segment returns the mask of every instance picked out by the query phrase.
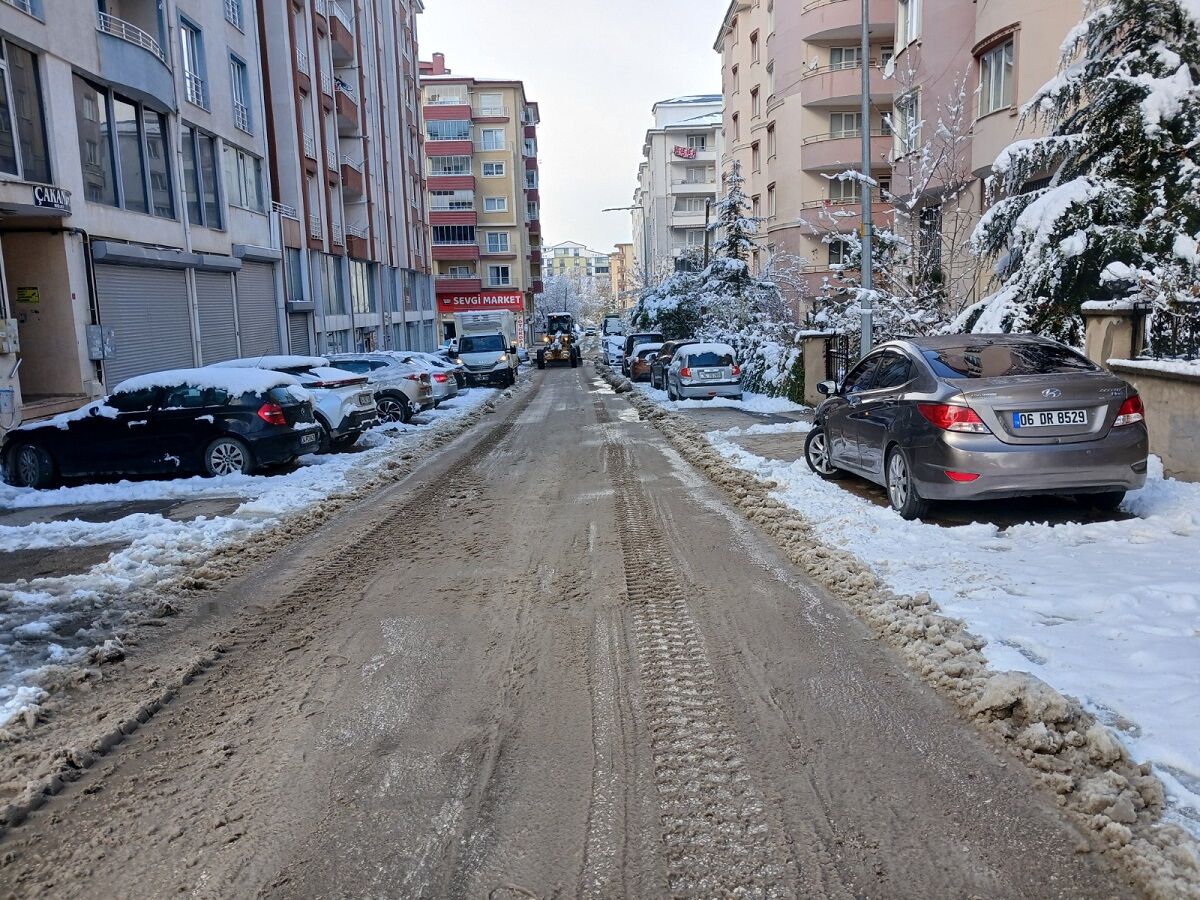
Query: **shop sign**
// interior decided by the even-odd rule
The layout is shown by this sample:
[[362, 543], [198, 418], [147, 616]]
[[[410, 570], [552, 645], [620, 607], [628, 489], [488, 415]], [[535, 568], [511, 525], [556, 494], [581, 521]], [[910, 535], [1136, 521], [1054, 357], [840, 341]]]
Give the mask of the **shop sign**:
[[59, 188], [47, 186], [35, 186], [33, 190], [34, 203], [36, 207], [56, 210], [69, 214], [71, 210], [71, 195], [69, 191]]
[[439, 313], [447, 313], [505, 309], [519, 312], [524, 310], [525, 301], [522, 292], [506, 293], [453, 294], [438, 295], [437, 300]]
[[37, 287], [17, 287], [16, 292], [16, 302], [28, 304], [40, 304], [40, 289]]

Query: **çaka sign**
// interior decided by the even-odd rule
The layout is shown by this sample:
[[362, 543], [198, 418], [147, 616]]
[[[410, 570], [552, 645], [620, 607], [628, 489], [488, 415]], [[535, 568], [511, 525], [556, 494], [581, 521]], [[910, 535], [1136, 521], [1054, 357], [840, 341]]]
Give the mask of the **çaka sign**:
[[520, 312], [524, 312], [524, 295], [520, 293], [483, 293], [479, 294], [451, 295], [437, 295], [438, 312], [444, 313], [463, 312], [467, 311], [504, 309]]

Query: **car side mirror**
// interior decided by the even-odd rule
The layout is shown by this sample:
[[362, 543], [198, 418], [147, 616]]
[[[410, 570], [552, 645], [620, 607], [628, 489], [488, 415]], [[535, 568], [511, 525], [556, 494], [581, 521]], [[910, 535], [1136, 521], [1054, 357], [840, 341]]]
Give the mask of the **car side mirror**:
[[832, 396], [838, 393], [838, 386], [836, 381], [830, 380], [819, 382], [816, 389], [818, 393], [824, 396]]
[[518, 352], [518, 347], [515, 343], [510, 346], [509, 351], [509, 352], [514, 354]]

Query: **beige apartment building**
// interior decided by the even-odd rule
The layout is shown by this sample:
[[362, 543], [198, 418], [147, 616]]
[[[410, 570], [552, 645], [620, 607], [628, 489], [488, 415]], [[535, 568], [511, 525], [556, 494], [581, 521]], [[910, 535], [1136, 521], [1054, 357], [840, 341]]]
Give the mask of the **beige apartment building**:
[[634, 245], [630, 243], [616, 243], [613, 252], [609, 254], [610, 262], [610, 295], [617, 310], [623, 310], [632, 306], [636, 298], [635, 293], [639, 284], [636, 274], [636, 264], [634, 254]]
[[437, 342], [422, 172], [415, 16], [423, 10], [419, 0], [261, 0], [259, 7], [263, 68], [273, 127], [269, 158], [285, 266], [287, 345], [292, 353], [325, 353], [382, 349], [432, 349]]
[[442, 338], [454, 337], [454, 312], [505, 308], [518, 314], [520, 333], [531, 339], [534, 296], [543, 290], [539, 181], [537, 146], [538, 105], [528, 99], [521, 80], [483, 80], [456, 74], [446, 67], [444, 54], [434, 54], [430, 62], [421, 62], [427, 191], [437, 306]]
[[[778, 251], [800, 260], [814, 289], [846, 252], [845, 243], [825, 238], [861, 228], [859, 182], [833, 179], [836, 174], [861, 167], [861, 82], [863, 61], [860, 46], [861, 4], [855, 0], [822, 0], [782, 3], [769, 0], [733, 0], [726, 12], [715, 47], [722, 59], [726, 159], [740, 159], [753, 211], [765, 221], [759, 230], [764, 252]], [[871, 53], [865, 63], [870, 71], [871, 95], [871, 174], [886, 183], [890, 175], [892, 145], [888, 128], [893, 88], [884, 74], [894, 46], [896, 0], [870, 0]], [[885, 208], [877, 206], [880, 219], [885, 219]]]

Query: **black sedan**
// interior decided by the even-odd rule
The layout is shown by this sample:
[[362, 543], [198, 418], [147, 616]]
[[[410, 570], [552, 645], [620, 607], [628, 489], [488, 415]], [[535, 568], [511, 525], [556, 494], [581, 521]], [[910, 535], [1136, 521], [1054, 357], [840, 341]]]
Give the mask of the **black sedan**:
[[199, 472], [215, 476], [251, 473], [270, 466], [285, 464], [318, 448], [319, 432], [309, 400], [292, 376], [257, 370], [210, 369], [175, 370], [138, 377], [119, 384], [111, 395], [49, 420], [22, 425], [7, 434], [0, 448], [6, 482], [17, 486], [43, 488], [63, 479], [105, 476], [182, 474]]

